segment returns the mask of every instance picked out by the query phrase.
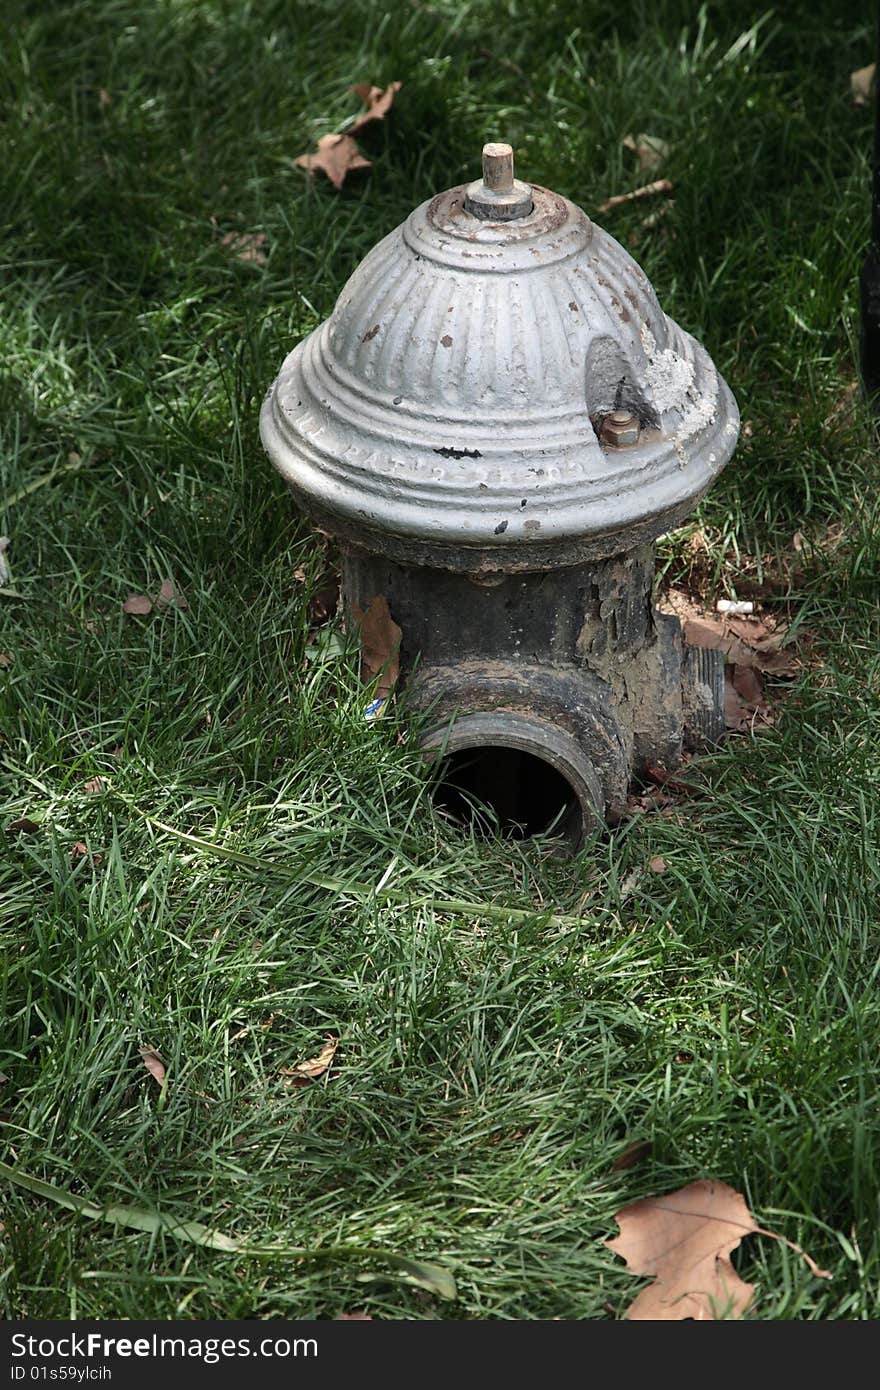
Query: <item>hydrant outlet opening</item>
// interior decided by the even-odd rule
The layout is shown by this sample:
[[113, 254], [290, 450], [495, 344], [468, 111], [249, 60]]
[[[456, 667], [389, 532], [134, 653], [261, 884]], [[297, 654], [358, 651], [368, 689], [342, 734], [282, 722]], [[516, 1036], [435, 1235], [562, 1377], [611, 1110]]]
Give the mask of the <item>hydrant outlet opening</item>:
[[505, 713], [493, 713], [462, 716], [450, 728], [433, 731], [424, 742], [426, 754], [441, 764], [433, 795], [437, 806], [459, 822], [490, 834], [496, 829], [510, 838], [524, 839], [543, 834], [557, 835], [572, 852], [598, 824], [602, 815], [602, 800], [598, 782], [588, 760], [571, 736], [541, 722]]

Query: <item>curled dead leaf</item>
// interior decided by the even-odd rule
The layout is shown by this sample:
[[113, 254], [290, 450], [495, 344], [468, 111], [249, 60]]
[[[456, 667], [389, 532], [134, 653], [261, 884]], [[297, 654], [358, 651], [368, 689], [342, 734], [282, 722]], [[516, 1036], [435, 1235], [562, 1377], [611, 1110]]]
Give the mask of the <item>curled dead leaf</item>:
[[166, 1076], [166, 1067], [158, 1053], [151, 1049], [141, 1048], [139, 1052], [145, 1067], [160, 1087], [165, 1084]]
[[293, 162], [296, 166], [306, 169], [312, 178], [318, 169], [327, 176], [336, 189], [341, 189], [348, 174], [355, 170], [371, 168], [371, 162], [362, 155], [354, 138], [346, 133], [322, 136], [318, 142], [318, 148], [315, 153], [299, 155]]
[[100, 775], [96, 775], [83, 783], [81, 790], [87, 795], [97, 795], [102, 793], [105, 789], [107, 785], [107, 780]]
[[659, 874], [665, 873], [667, 867], [665, 859], [661, 856], [654, 856], [649, 862], [649, 867], [652, 873]]
[[365, 612], [354, 606], [354, 616], [359, 628], [362, 648], [361, 665], [362, 680], [369, 682], [378, 677], [375, 693], [377, 700], [386, 697], [395, 686], [399, 673], [399, 650], [402, 637], [402, 630], [392, 617], [387, 600], [384, 595], [376, 595], [371, 599]]
[[14, 656], [7, 653], [0, 653], [0, 669], [8, 669], [14, 663]]
[[145, 616], [152, 612], [153, 605], [151, 600], [146, 595], [140, 594], [132, 595], [128, 596], [121, 606], [124, 613], [132, 615]]
[[321, 1076], [330, 1068], [339, 1044], [339, 1036], [332, 1034], [327, 1034], [325, 1044], [317, 1055], [290, 1068], [282, 1068], [280, 1074], [285, 1080], [285, 1084], [295, 1086], [305, 1085]]
[[361, 98], [368, 109], [358, 117], [349, 129], [349, 135], [356, 135], [373, 121], [383, 119], [390, 109], [397, 93], [401, 88], [402, 82], [396, 81], [389, 84], [384, 90], [368, 83], [357, 84], [350, 89]]

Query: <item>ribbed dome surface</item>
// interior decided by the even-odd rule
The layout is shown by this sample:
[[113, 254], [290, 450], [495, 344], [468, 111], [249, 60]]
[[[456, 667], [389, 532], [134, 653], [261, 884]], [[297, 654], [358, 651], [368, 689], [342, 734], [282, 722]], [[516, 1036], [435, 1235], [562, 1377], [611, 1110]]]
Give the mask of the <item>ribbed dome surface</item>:
[[[290, 353], [264, 404], [260, 427], [265, 448], [303, 505], [327, 525], [399, 555], [414, 543], [428, 560], [455, 568], [543, 568], [622, 549], [660, 533], [682, 518], [729, 458], [736, 442], [739, 416], [732, 395], [702, 347], [663, 314], [647, 278], [626, 251], [566, 199], [534, 187], [532, 212], [507, 223], [480, 220], [467, 210], [462, 186], [424, 203], [373, 249], [346, 283], [332, 316]], [[605, 415], [622, 407], [638, 416], [642, 434], [631, 448], [608, 447], [597, 435]]]

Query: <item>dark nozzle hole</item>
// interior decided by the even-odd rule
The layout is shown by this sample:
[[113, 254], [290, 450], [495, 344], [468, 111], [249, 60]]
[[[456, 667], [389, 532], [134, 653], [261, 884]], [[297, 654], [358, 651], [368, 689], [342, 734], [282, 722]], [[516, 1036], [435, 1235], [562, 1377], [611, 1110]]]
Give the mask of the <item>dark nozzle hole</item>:
[[434, 793], [435, 805], [456, 821], [485, 833], [499, 832], [512, 838], [523, 839], [549, 832], [576, 839], [580, 831], [580, 806], [575, 791], [564, 775], [543, 758], [519, 749], [491, 745], [457, 750], [443, 760]]

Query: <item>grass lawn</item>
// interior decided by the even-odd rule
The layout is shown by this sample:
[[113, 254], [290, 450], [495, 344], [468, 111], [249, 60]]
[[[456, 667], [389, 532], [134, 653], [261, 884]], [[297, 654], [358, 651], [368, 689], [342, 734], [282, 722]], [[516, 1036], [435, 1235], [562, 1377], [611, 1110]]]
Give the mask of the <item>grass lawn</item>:
[[[761, 1320], [880, 1317], [880, 857], [878, 853], [880, 513], [876, 446], [853, 384], [857, 272], [868, 238], [871, 110], [850, 103], [848, 73], [873, 57], [872, 6], [828, 0], [793, 5], [653, 3], [286, 3], [250, 0], [8, 0], [2, 48], [1, 519], [11, 573], [1, 598], [0, 1114], [3, 1164], [90, 1202], [162, 1213], [152, 1232], [95, 1220], [0, 1178], [0, 1308], [7, 1317], [336, 1317], [580, 1319], [619, 1317], [641, 1284], [603, 1244], [622, 1205], [709, 1176], [741, 1190], [760, 1223], [801, 1244], [834, 1278], [819, 1281], [785, 1245], [752, 1236], [735, 1257]], [[562, 863], [546, 839], [513, 842], [456, 828], [435, 808], [405, 702], [366, 726], [355, 655], [314, 612], [334, 557], [301, 520], [258, 445], [258, 407], [286, 352], [330, 310], [344, 281], [369, 248], [429, 194], [475, 175], [484, 138], [510, 139], [521, 176], [560, 191], [587, 209], [644, 181], [621, 138], [644, 131], [668, 142], [673, 210], [645, 227], [657, 203], [620, 205], [599, 219], [642, 262], [667, 312], [703, 341], [736, 393], [747, 427], [735, 458], [690, 526], [660, 544], [664, 574], [714, 597], [758, 585], [766, 607], [812, 634], [812, 649], [774, 727], [691, 765], [701, 792], [663, 813], [639, 814]], [[403, 82], [392, 116], [361, 139], [374, 168], [337, 191], [288, 163], [359, 110], [350, 84]], [[448, 1266], [458, 1295], [446, 1302], [374, 1251]], [[127, 594], [155, 594], [169, 577], [189, 601], [139, 617], [122, 613]], [[328, 1032], [340, 1037], [332, 1069], [307, 1087], [284, 1071], [319, 1052]], [[168, 1228], [195, 1221], [242, 1242], [243, 1250], [206, 1249]], [[237, 258], [225, 234], [264, 233], [265, 265]], [[640, 1163], [611, 1169], [629, 1142], [651, 1144]], [[138, 1050], [161, 1053], [168, 1073], [160, 1089]]]

